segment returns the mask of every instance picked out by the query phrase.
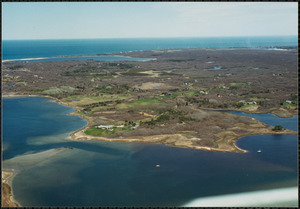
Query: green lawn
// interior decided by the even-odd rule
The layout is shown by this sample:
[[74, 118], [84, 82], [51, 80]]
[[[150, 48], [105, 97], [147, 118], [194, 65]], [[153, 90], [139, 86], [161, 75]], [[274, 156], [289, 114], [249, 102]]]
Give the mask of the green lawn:
[[290, 104], [289, 104], [285, 102], [284, 102], [282, 106], [288, 108], [288, 109], [292, 107], [297, 107], [297, 104], [294, 102], [293, 102]]
[[96, 107], [92, 109], [93, 113], [95, 111], [100, 111], [107, 110], [115, 108], [116, 109], [122, 109], [133, 108], [139, 106], [146, 106], [150, 104], [160, 104], [165, 102], [155, 99], [148, 98], [146, 99], [139, 99], [133, 102], [126, 102], [118, 104], [115, 106], [104, 106]]
[[84, 133], [88, 135], [96, 136], [100, 136], [112, 134], [116, 132], [115, 130], [109, 131], [110, 130], [100, 129], [96, 127], [91, 127], [87, 129], [86, 129]]
[[60, 88], [56, 87], [51, 87], [47, 90], [44, 90], [43, 93], [51, 95], [59, 94], [64, 93], [66, 92], [71, 93], [75, 90], [75, 88], [68, 86], [61, 86]]
[[230, 83], [230, 86], [245, 86], [249, 84], [251, 84], [251, 82], [247, 82], [249, 83], [245, 82], [243, 83]]
[[87, 129], [86, 129], [84, 133], [88, 135], [97, 136], [102, 136], [114, 134], [119, 131], [123, 130], [124, 131], [129, 131], [132, 129], [129, 127], [124, 126], [126, 127], [117, 127], [113, 128], [113, 130], [112, 131], [104, 129], [102, 129], [95, 127], [90, 127]]
[[124, 103], [118, 104], [114, 107], [117, 109], [123, 109], [130, 108], [138, 106], [145, 106], [151, 104], [158, 104], [163, 103], [165, 102], [155, 99], [148, 98], [146, 99], [139, 99], [133, 102]]
[[193, 91], [191, 91], [184, 94], [188, 97], [192, 97], [196, 95], [199, 95], [199, 92], [195, 91], [197, 92]]
[[63, 99], [62, 101], [66, 101], [69, 102], [73, 100], [78, 100], [73, 103], [79, 106], [86, 105], [87, 105], [100, 102], [113, 101], [119, 100], [126, 99], [130, 96], [127, 95], [113, 94], [100, 94], [100, 96], [81, 95], [73, 95]]

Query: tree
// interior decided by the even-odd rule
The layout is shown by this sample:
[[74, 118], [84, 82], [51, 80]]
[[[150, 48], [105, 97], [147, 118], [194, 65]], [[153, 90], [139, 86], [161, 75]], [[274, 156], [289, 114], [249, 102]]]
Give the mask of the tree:
[[238, 102], [234, 104], [235, 107], [240, 108], [245, 104], [241, 102]]
[[276, 131], [282, 131], [284, 129], [281, 125], [277, 125], [271, 130]]

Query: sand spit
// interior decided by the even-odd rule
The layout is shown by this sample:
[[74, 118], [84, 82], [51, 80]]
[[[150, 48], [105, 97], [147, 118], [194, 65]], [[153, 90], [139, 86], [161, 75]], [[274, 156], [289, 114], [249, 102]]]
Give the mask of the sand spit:
[[139, 136], [128, 138], [123, 137], [115, 138], [110, 138], [95, 136], [86, 135], [84, 132], [87, 128], [87, 127], [81, 129], [71, 134], [71, 139], [76, 140], [97, 140], [115, 142], [132, 142], [155, 143], [159, 143], [171, 146], [186, 148], [190, 148], [194, 149], [211, 151], [232, 152], [238, 152], [243, 153], [248, 152], [236, 146], [235, 142], [240, 138], [246, 136], [255, 135], [278, 134], [289, 134], [293, 135], [298, 133], [295, 131], [285, 130], [278, 132], [272, 131], [272, 127], [267, 127], [266, 125], [263, 127], [254, 127], [249, 129], [249, 133], [243, 134], [238, 135], [231, 131], [222, 132], [218, 134], [219, 140], [217, 141], [218, 147], [211, 147], [199, 146], [195, 144], [202, 139], [198, 138], [189, 138], [181, 134], [168, 134], [164, 135], [144, 136]]
[[43, 164], [44, 163], [60, 152], [66, 149], [71, 149], [68, 147], [58, 147], [60, 148], [55, 148], [48, 150], [36, 153], [31, 154], [27, 154], [19, 156], [6, 160], [5, 163], [11, 165], [5, 167], [10, 167], [3, 170], [2, 171], [2, 191], [1, 195], [2, 201], [2, 207], [21, 207], [21, 204], [16, 201], [13, 196], [12, 183], [13, 180], [16, 175], [23, 169], [27, 169], [34, 166]]
[[[30, 58], [12, 59], [2, 60], [2, 63], [9, 62], [23, 61], [27, 62], [37, 60], [53, 59], [66, 58], [86, 57], [116, 57], [133, 58], [137, 58], [135, 57], [121, 55], [107, 54], [102, 54], [98, 55], [92, 54], [94, 55], [84, 55], [68, 56], [64, 56], [46, 57]], [[148, 59], [144, 61], [149, 61], [156, 60], [156, 58], [140, 58], [143, 59]]]

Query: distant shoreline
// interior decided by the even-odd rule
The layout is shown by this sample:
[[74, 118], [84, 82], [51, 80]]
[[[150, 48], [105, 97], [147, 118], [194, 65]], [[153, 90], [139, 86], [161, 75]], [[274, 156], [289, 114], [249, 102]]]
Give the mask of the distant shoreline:
[[[296, 46], [266, 46], [246, 47], [205, 47], [193, 48], [195, 47], [189, 48], [170, 48], [139, 50], [133, 50], [116, 52], [106, 53], [87, 54], [73, 55], [65, 55], [57, 56], [29, 58], [6, 59], [2, 59], [2, 63], [11, 62], [19, 62], [24, 61], [24, 62], [28, 61], [28, 62], [36, 60], [53, 59], [69, 58], [84, 57], [116, 57], [133, 58], [137, 58], [139, 57], [134, 57], [123, 55], [121, 54], [124, 54], [132, 52], [140, 52], [158, 50], [158, 51], [162, 50], [179, 50], [177, 49], [184, 50], [203, 49], [203, 50], [207, 49], [226, 50], [233, 50], [237, 49], [239, 50], [243, 49], [247, 50], [251, 49], [260, 50], [265, 50], [284, 51], [288, 51], [292, 49], [296, 49], [299, 47], [295, 45]], [[151, 60], [156, 60], [156, 58], [147, 58]], [[147, 59], [145, 58], [140, 58], [143, 59]]]
[[[2, 60], [2, 63], [11, 62], [20, 62], [24, 61], [24, 62], [28, 61], [29, 62], [37, 60], [46, 60], [48, 61], [47, 59], [57, 59], [70, 58], [95, 57], [122, 57], [132, 59], [139, 59], [135, 57], [126, 56], [122, 55], [110, 54], [94, 54], [92, 55], [76, 55], [68, 56], [70, 55], [62, 56], [47, 57], [29, 58], [11, 59]], [[156, 60], [156, 58], [139, 58], [142, 59]], [[53, 61], [57, 61], [59, 60], [55, 60]], [[61, 61], [65, 61], [67, 60], [63, 60]], [[123, 60], [119, 60], [117, 61], [121, 61]], [[52, 60], [49, 60], [50, 61]]]

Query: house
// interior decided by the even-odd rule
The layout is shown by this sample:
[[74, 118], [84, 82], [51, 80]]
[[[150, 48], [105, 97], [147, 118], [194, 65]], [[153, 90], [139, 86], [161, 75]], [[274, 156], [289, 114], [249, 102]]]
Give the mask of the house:
[[242, 103], [245, 103], [245, 100], [241, 100], [238, 102]]
[[250, 102], [247, 102], [247, 104], [252, 105], [256, 105], [256, 102], [254, 101]]
[[97, 127], [97, 128], [102, 129], [108, 130], [111, 131], [113, 130], [114, 126], [110, 125], [100, 125], [98, 126]]
[[289, 104], [293, 103], [289, 100], [286, 100], [285, 103]]
[[205, 92], [201, 90], [201, 91], [198, 92], [201, 94], [205, 94]]

